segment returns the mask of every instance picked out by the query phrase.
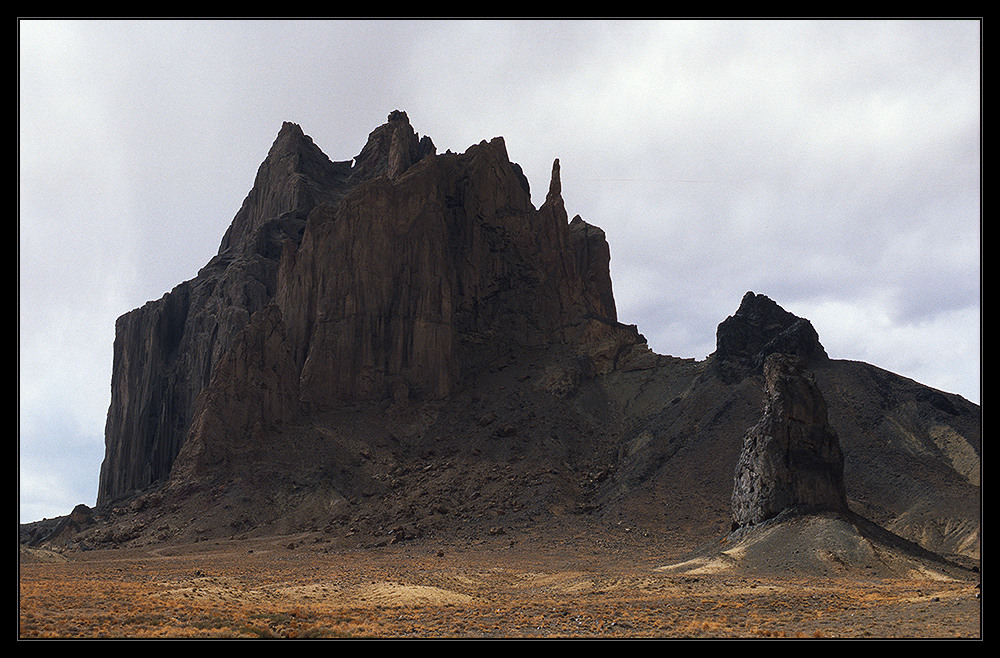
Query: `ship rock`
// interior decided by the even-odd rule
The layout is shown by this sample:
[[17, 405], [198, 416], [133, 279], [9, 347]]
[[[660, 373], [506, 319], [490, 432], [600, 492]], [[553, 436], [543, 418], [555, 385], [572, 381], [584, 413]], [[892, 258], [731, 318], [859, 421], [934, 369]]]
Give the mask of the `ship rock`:
[[[624, 523], [657, 536], [711, 537], [777, 515], [803, 491], [822, 491], [826, 505], [857, 514], [931, 551], [970, 561], [979, 560], [981, 417], [979, 405], [864, 363], [837, 359], [822, 347], [817, 329], [763, 294], [748, 291], [732, 316], [719, 323], [716, 350], [702, 361], [655, 354], [636, 327], [618, 322], [610, 271], [611, 250], [604, 231], [577, 215], [570, 219], [562, 196], [559, 160], [554, 159], [545, 201], [534, 208], [528, 181], [499, 136], [471, 146], [464, 153], [438, 152], [431, 139], [416, 132], [403, 111], [393, 111], [353, 158], [333, 162], [296, 124], [284, 123], [214, 256], [192, 279], [117, 320], [106, 442], [97, 505], [75, 541], [90, 544], [198, 539], [309, 529], [334, 536], [405, 537], [551, 523]], [[766, 478], [768, 457], [743, 445], [749, 429], [779, 416], [770, 394], [777, 353], [808, 373], [809, 399], [821, 405], [810, 430], [830, 456], [819, 485], [802, 472], [780, 471], [799, 493], [790, 496]], [[771, 445], [778, 419], [754, 443]]]

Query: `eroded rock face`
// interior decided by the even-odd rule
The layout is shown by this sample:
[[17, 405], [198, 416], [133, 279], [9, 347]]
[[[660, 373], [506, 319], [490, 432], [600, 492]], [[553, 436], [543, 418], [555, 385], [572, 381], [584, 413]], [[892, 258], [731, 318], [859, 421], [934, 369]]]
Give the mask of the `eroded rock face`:
[[[502, 137], [479, 143], [462, 154], [438, 154], [431, 140], [414, 132], [404, 112], [395, 111], [375, 131], [354, 161], [331, 162], [295, 124], [284, 123], [243, 205], [223, 239], [217, 256], [193, 278], [161, 298], [119, 318], [98, 505], [166, 478], [191, 431], [198, 433], [199, 464], [210, 464], [255, 428], [283, 421], [291, 412], [324, 410], [346, 399], [381, 397], [434, 399], [447, 396], [464, 375], [515, 349], [614, 340], [615, 345], [644, 342], [635, 329], [616, 324], [608, 267], [610, 253], [603, 232], [577, 218], [570, 227], [560, 192], [559, 168], [556, 160], [545, 204], [534, 209], [522, 170], [509, 160]], [[259, 399], [260, 385], [295, 394], [294, 404], [280, 395]], [[288, 354], [247, 355], [248, 346]]]
[[717, 332], [717, 349], [712, 355], [714, 366], [721, 379], [728, 383], [736, 383], [749, 374], [760, 373], [765, 359], [772, 353], [794, 354], [801, 357], [808, 363], [813, 365], [827, 361], [828, 357], [815, 330], [809, 320], [795, 316], [764, 295], [746, 292], [736, 313], [719, 324]]
[[533, 207], [519, 169], [509, 161], [502, 137], [475, 145], [462, 155], [450, 153], [425, 158], [397, 177], [381, 176], [356, 187], [340, 204], [319, 206], [311, 214], [301, 247], [290, 245], [282, 264], [276, 301], [287, 323], [301, 373], [300, 388], [305, 409], [325, 409], [344, 399], [384, 396], [402, 389], [421, 399], [445, 398], [467, 373], [513, 349], [592, 339], [593, 323], [612, 330], [614, 310], [606, 259], [601, 260], [603, 234], [579, 220], [577, 229], [570, 229], [559, 190], [557, 161], [547, 201], [537, 210]]
[[761, 421], [745, 434], [743, 448], [735, 472], [732, 500], [733, 529], [758, 524], [787, 510], [848, 512], [843, 476], [844, 461], [837, 435], [829, 425], [826, 403], [802, 357], [773, 353], [764, 359], [765, 403]]
[[377, 128], [370, 134], [365, 146], [355, 159], [350, 178], [351, 185], [383, 176], [395, 180], [414, 164], [422, 160], [425, 156], [435, 154], [436, 150], [432, 140], [428, 136], [420, 137], [410, 125], [406, 113], [398, 110], [389, 114], [387, 123]]
[[350, 163], [332, 163], [295, 124], [285, 123], [258, 171], [254, 185], [221, 242], [218, 254], [191, 280], [181, 283], [161, 298], [122, 316], [116, 323], [110, 404], [106, 429], [106, 455], [102, 465], [97, 502], [99, 506], [129, 492], [142, 489], [167, 476], [191, 424], [195, 402], [202, 389], [209, 384], [216, 364], [230, 350], [237, 335], [248, 325], [251, 315], [270, 304], [276, 289], [278, 265], [285, 243], [300, 243], [309, 212], [318, 202], [332, 203], [346, 192]]
[[240, 453], [249, 446], [260, 442], [268, 427], [295, 419], [300, 411], [296, 385], [298, 380], [280, 311], [272, 304], [253, 315], [247, 327], [237, 335], [232, 347], [216, 365], [210, 385], [203, 390], [196, 401], [188, 437], [175, 462], [175, 475], [182, 480], [187, 473], [176, 473], [178, 464], [190, 473], [203, 471], [226, 463], [234, 453]]
[[587, 292], [593, 296], [590, 303], [595, 312], [613, 321], [617, 319], [617, 313], [610, 275], [610, 248], [603, 230], [586, 222], [577, 214], [569, 224], [570, 234], [577, 261], [576, 266], [577, 271], [584, 280]]

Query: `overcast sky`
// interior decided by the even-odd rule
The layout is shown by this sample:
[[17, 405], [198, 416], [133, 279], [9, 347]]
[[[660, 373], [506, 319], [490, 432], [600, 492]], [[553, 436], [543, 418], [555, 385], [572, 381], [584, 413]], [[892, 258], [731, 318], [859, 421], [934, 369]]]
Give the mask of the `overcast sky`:
[[612, 274], [620, 321], [637, 325], [657, 353], [702, 359], [715, 349], [715, 330], [751, 289], [812, 322], [831, 358], [861, 360], [980, 403], [981, 335], [981, 28], [979, 21], [484, 21], [228, 21], [19, 21], [19, 504], [21, 522], [67, 514], [76, 503], [94, 504], [103, 453], [116, 318], [188, 280], [214, 255], [284, 120], [296, 122], [332, 160], [350, 160], [392, 110], [404, 110], [417, 133], [430, 136], [439, 151], [457, 151], [500, 135], [529, 178], [536, 207], [544, 200], [553, 159], [560, 159], [566, 211], [604, 229], [612, 249]]

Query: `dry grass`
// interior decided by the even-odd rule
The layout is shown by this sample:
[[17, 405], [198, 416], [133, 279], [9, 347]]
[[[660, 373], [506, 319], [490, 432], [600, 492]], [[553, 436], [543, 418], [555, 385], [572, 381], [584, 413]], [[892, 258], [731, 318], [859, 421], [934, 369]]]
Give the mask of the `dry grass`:
[[973, 582], [837, 579], [772, 580], [716, 576], [685, 577], [657, 574], [648, 555], [617, 552], [612, 556], [591, 553], [586, 560], [571, 551], [531, 551], [500, 543], [462, 546], [419, 543], [376, 549], [332, 551], [261, 543], [232, 543], [157, 553], [116, 551], [80, 553], [63, 562], [23, 561], [20, 567], [19, 637], [185, 638], [539, 637], [788, 638], [885, 637], [980, 637], [980, 609]]

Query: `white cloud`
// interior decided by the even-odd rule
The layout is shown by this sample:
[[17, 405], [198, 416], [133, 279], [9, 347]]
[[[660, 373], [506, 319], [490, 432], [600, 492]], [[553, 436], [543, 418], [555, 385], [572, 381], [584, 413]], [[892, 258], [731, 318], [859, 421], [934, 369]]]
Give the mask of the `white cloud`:
[[914, 322], [900, 322], [891, 308], [892, 301], [870, 299], [848, 301], [828, 300], [797, 304], [795, 314], [809, 318], [820, 334], [820, 340], [831, 357], [866, 362], [896, 373], [903, 374], [921, 383], [949, 392], [956, 392], [973, 401], [979, 401], [981, 390], [979, 360], [969, 356], [980, 354], [980, 308], [973, 306], [944, 310]]

